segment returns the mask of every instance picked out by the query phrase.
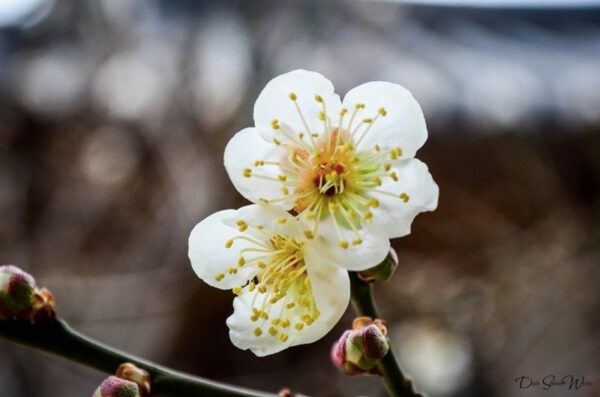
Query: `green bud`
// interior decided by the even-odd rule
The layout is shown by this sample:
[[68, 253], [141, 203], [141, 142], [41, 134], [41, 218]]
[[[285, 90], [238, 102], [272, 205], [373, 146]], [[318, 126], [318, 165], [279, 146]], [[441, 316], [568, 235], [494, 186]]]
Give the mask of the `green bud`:
[[390, 250], [386, 258], [378, 265], [372, 268], [359, 272], [358, 273], [358, 277], [363, 281], [368, 283], [372, 283], [376, 281], [386, 281], [390, 279], [394, 273], [398, 265], [398, 257], [396, 251], [391, 247]]

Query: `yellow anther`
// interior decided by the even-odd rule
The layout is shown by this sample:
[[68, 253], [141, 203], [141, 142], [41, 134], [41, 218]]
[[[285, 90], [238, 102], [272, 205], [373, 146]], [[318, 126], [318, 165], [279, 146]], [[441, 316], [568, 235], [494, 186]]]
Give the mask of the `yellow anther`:
[[278, 299], [277, 297], [273, 297], [269, 299], [269, 301], [272, 305], [273, 304], [277, 303]]
[[281, 189], [282, 193], [286, 196], [289, 195], [289, 191], [286, 187], [282, 187]]
[[401, 147], [397, 147], [396, 150], [396, 152], [399, 157], [402, 156], [403, 151], [402, 151]]
[[360, 103], [358, 103], [355, 105], [355, 109], [360, 109], [364, 108], [364, 104]]
[[268, 313], [267, 313], [263, 311], [260, 313], [260, 317], [265, 320], [268, 320], [269, 318], [269, 317]]
[[221, 273], [219, 273], [215, 276], [215, 280], [218, 281], [220, 281], [224, 279], [225, 278], [225, 274]]
[[296, 101], [297, 99], [297, 95], [295, 93], [291, 92], [290, 94], [289, 92], [289, 99], [293, 100], [291, 101]]
[[377, 144], [376, 143], [375, 147], [374, 147], [376, 152], [380, 152], [381, 149], [379, 145]]
[[266, 293], [267, 289], [264, 285], [262, 285], [258, 287], [259, 294], [260, 293], [264, 293], [262, 294]]
[[233, 240], [231, 238], [229, 241], [228, 239], [225, 243], [225, 247], [227, 248], [231, 248], [233, 244]]
[[384, 169], [386, 172], [390, 170], [391, 168], [391, 164], [387, 163], [384, 164]]
[[271, 124], [272, 128], [276, 130], [280, 128], [279, 121], [277, 119], [273, 119], [275, 120], [272, 120]]
[[360, 245], [362, 243], [362, 239], [358, 238], [352, 241], [353, 246], [354, 245]]
[[238, 225], [238, 230], [242, 232], [248, 229], [248, 225], [245, 221], [241, 220], [238, 220], [236, 223], [237, 227]]
[[229, 270], [228, 268], [228, 273], [231, 274], [235, 274], [237, 273], [237, 269], [235, 268], [230, 268]]
[[340, 111], [340, 116], [344, 116], [348, 111], [348, 109], [346, 108], [342, 108]]
[[245, 168], [243, 171], [243, 176], [248, 178], [251, 177], [252, 173], [252, 170], [249, 168]]
[[296, 323], [294, 327], [297, 331], [301, 331], [303, 329], [304, 325], [303, 323]]
[[259, 328], [255, 328], [253, 333], [254, 333], [255, 336], [258, 337], [262, 335], [262, 330]]
[[373, 181], [377, 186], [381, 186], [382, 184], [382, 182], [380, 178], [379, 177], [375, 177], [373, 180]]
[[315, 98], [316, 102], [321, 103], [323, 103], [323, 99], [320, 95], [316, 95]]
[[279, 224], [283, 224], [287, 223], [287, 218], [278, 218], [277, 221]]
[[283, 333], [279, 335], [279, 340], [282, 342], [286, 342], [288, 339], [288, 335]]
[[305, 237], [308, 239], [313, 239], [314, 237], [314, 233], [312, 231], [308, 230], [304, 232]]
[[318, 117], [320, 121], [324, 121], [326, 118], [326, 114], [322, 111], [321, 110], [318, 114]]
[[243, 267], [244, 266], [246, 262], [244, 257], [242, 256], [240, 256], [237, 263], [239, 267]]
[[396, 173], [397, 172], [392, 172], [391, 171], [390, 176], [394, 181], [398, 181], [398, 177]]
[[254, 291], [255, 287], [256, 289], [256, 285], [253, 281], [248, 284], [248, 289], [250, 292]]
[[232, 292], [236, 295], [240, 295], [242, 291], [242, 288], [239, 286], [235, 286], [232, 290]]
[[278, 175], [278, 177], [277, 177], [279, 180], [283, 182], [287, 180], [287, 176], [282, 174], [283, 175]]
[[371, 118], [364, 118], [363, 121], [364, 123], [368, 124], [373, 122], [373, 119]]
[[274, 144], [279, 146], [280, 144], [281, 146], [281, 141], [280, 141], [276, 138], [274, 138], [273, 141]]
[[291, 309], [295, 307], [296, 306], [294, 302], [293, 302], [286, 304], [286, 308], [289, 309]]
[[314, 138], [318, 138], [319, 134], [317, 133], [313, 133], [310, 135]]
[[268, 331], [271, 336], [275, 336], [279, 333], [278, 332], [274, 327], [270, 327]]
[[391, 150], [390, 153], [390, 159], [392, 160], [396, 160], [398, 157], [398, 155], [397, 155], [395, 150]]
[[257, 265], [260, 269], [264, 269], [266, 268], [266, 264], [262, 261], [258, 261]]
[[255, 322], [258, 321], [259, 317], [258, 315], [254, 314], [250, 317], [251, 321]]
[[348, 242], [344, 240], [343, 240], [339, 242], [340, 247], [344, 249], [347, 249], [349, 246]]
[[372, 219], [373, 215], [371, 212], [366, 212], [364, 215], [364, 219], [368, 221]]
[[274, 318], [276, 319], [273, 319], [271, 323], [276, 326], [280, 324], [281, 320], [278, 318]]
[[386, 112], [385, 108], [381, 107], [383, 108], [379, 108], [378, 111], [378, 113], [383, 116], [386, 116], [387, 114], [387, 110]]
[[409, 201], [410, 197], [406, 193], [402, 193], [401, 195], [400, 193], [400, 200], [401, 198], [403, 202], [407, 203]]
[[290, 321], [287, 319], [283, 319], [281, 323], [281, 327], [286, 328], [288, 328], [290, 325]]
[[379, 205], [379, 201], [377, 199], [373, 198], [372, 198], [367, 201], [367, 206], [373, 208], [377, 208]]
[[[303, 139], [305, 134], [302, 132], [298, 134], [298, 135], [301, 140]], [[293, 159], [296, 160], [297, 160], [297, 157], [294, 153]]]
[[257, 162], [256, 160], [254, 164], [255, 166], [256, 167], [262, 166], [266, 163], [265, 162], [261, 160], [257, 160]]

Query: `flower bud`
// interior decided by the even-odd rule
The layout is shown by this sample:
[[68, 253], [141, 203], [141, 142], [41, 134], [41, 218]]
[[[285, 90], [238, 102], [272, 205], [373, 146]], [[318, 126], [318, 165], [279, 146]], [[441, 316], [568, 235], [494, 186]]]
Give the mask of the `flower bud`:
[[358, 276], [361, 280], [365, 282], [370, 283], [377, 281], [386, 281], [390, 279], [394, 273], [398, 265], [398, 257], [396, 251], [391, 247], [390, 250], [386, 258], [378, 265], [369, 269], [359, 272], [358, 271]]
[[139, 392], [142, 397], [150, 396], [150, 387], [151, 383], [150, 376], [148, 372], [144, 370], [139, 368], [131, 363], [125, 363], [120, 365], [116, 372], [116, 376], [123, 379], [136, 383], [139, 389]]
[[114, 376], [110, 376], [110, 377], [103, 381], [102, 383], [95, 392], [92, 397], [141, 397], [138, 386], [136, 383]]
[[4, 265], [0, 267], [0, 320], [20, 320], [35, 323], [39, 322], [50, 321], [55, 318], [54, 307], [54, 300], [52, 295], [48, 290], [38, 288], [32, 276], [13, 265]]
[[378, 369], [377, 365], [382, 358], [389, 352], [389, 344], [386, 336], [387, 330], [384, 323], [380, 320], [373, 321], [367, 317], [359, 317], [354, 321], [352, 330], [345, 331], [338, 341], [333, 346], [331, 352], [331, 359], [335, 366], [343, 373], [350, 376], [369, 373], [374, 374], [378, 374]]

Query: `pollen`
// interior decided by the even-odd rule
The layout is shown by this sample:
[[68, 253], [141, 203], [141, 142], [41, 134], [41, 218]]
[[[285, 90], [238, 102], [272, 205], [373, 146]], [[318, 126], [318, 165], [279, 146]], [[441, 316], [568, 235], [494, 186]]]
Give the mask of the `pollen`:
[[379, 201], [377, 199], [373, 198], [372, 198], [367, 201], [367, 206], [372, 208], [376, 208], [379, 207]]
[[259, 328], [255, 328], [253, 332], [256, 337], [260, 337], [262, 334], [262, 330]]
[[408, 194], [404, 193], [401, 193], [399, 197], [400, 197], [401, 200], [405, 203], [407, 203], [408, 202], [410, 198]]
[[282, 174], [280, 176], [279, 174], [277, 178], [281, 181], [284, 182], [287, 180], [287, 176]]
[[232, 291], [234, 294], [239, 296], [241, 294], [242, 290], [243, 289], [239, 286], [235, 286], [232, 290]]
[[378, 109], [378, 112], [380, 115], [385, 117], [387, 115], [387, 111], [383, 107]]
[[358, 238], [354, 240], [353, 239], [352, 244], [356, 246], [357, 245], [358, 245], [362, 244], [363, 240], [359, 238]]
[[323, 103], [324, 102], [323, 98], [319, 95], [316, 95], [315, 97], [315, 101], [319, 103]]
[[294, 92], [290, 92], [288, 96], [290, 100], [295, 101], [297, 100], [297, 96]]
[[243, 171], [243, 176], [247, 178], [250, 178], [252, 175], [252, 170], [249, 168], [245, 168]]
[[314, 237], [314, 233], [312, 231], [308, 230], [309, 231], [305, 231], [304, 234], [307, 239], [313, 239]]
[[225, 243], [225, 247], [227, 248], [231, 248], [233, 244], [233, 239], [229, 239], [231, 240], [227, 240]]
[[349, 247], [349, 243], [346, 241], [343, 240], [339, 242], [339, 246], [343, 249], [347, 249]]
[[304, 328], [304, 324], [302, 323], [299, 323], [295, 324], [294, 328], [298, 331], [300, 331]]
[[268, 331], [271, 336], [276, 336], [278, 333], [277, 329], [274, 327], [270, 327]]
[[390, 176], [393, 180], [397, 182], [398, 181], [398, 177], [396, 173], [397, 172], [392, 172], [391, 171]]
[[240, 256], [237, 263], [239, 267], [243, 267], [245, 265], [246, 261], [244, 257], [242, 256]]
[[288, 335], [283, 333], [279, 335], [279, 340], [282, 342], [286, 342], [288, 339]]

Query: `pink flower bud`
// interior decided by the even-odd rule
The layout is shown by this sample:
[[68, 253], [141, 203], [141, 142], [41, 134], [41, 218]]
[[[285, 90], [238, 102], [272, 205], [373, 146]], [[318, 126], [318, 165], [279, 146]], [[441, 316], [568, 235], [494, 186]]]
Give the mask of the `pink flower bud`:
[[389, 352], [389, 344], [386, 335], [387, 331], [384, 324], [378, 320], [373, 321], [369, 318], [363, 317], [359, 317], [354, 322], [352, 330], [345, 331], [340, 338], [333, 346], [331, 352], [331, 359], [334, 365], [343, 373], [350, 376], [370, 373], [374, 374], [378, 373], [377, 366], [378, 362]]
[[51, 293], [45, 289], [39, 289], [36, 285], [34, 278], [14, 265], [4, 265], [0, 267], [0, 320], [19, 320], [34, 323], [51, 321], [55, 319], [54, 304], [54, 299]]
[[117, 376], [111, 376], [102, 382], [102, 383], [95, 392], [92, 397], [141, 397], [138, 386], [136, 383], [116, 377]]
[[358, 271], [358, 276], [361, 280], [365, 282], [370, 283], [378, 281], [386, 281], [390, 279], [394, 273], [399, 263], [398, 258], [396, 251], [391, 247], [390, 250], [386, 258], [378, 265], [372, 268], [359, 272]]

